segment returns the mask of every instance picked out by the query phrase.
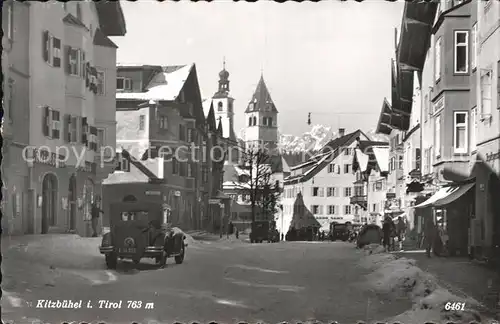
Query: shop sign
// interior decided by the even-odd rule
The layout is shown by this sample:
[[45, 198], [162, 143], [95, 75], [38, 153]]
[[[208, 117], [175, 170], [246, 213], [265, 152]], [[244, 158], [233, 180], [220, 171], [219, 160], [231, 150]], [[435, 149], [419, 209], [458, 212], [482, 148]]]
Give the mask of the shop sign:
[[433, 104], [433, 112], [431, 113], [435, 113], [437, 112], [443, 108], [444, 108], [444, 96], [441, 96], [441, 98]]
[[209, 204], [214, 205], [216, 205], [220, 203], [220, 200], [218, 199], [209, 199]]
[[487, 153], [486, 156], [486, 162], [490, 162], [500, 159], [500, 150], [499, 152], [493, 153]]
[[150, 196], [160, 196], [161, 194], [161, 192], [159, 191], [145, 191], [145, 195]]
[[47, 150], [41, 150], [36, 148], [32, 150], [33, 157], [33, 161], [37, 163], [44, 164], [59, 168], [66, 167], [65, 160], [66, 160], [64, 155], [59, 154], [59, 155], [54, 152], [50, 152]]

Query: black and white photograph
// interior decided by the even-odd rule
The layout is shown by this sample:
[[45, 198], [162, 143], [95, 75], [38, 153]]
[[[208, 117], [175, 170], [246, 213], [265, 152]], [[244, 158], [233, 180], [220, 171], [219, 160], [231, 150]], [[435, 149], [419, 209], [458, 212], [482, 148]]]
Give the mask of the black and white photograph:
[[2, 4], [1, 235], [1, 324], [172, 324], [176, 323], [411, 324], [498, 324], [500, 320], [500, 0], [373, 1], [342, 0], [320, 1], [112, 1], [108, 0], [32, 1], [6, 0]]

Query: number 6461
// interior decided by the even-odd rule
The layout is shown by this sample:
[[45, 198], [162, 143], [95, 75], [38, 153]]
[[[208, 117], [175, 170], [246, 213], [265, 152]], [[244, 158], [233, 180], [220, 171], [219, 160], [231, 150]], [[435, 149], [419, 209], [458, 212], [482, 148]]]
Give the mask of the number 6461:
[[465, 303], [463, 302], [447, 302], [444, 307], [446, 311], [464, 311], [465, 309]]

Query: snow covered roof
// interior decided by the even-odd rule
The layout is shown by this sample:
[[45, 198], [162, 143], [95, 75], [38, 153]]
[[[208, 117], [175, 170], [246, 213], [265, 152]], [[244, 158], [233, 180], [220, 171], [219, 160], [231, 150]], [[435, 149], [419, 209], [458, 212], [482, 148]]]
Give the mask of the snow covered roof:
[[172, 69], [164, 68], [164, 72], [158, 73], [151, 81], [146, 92], [132, 93], [134, 92], [119, 92], [115, 95], [117, 99], [130, 100], [147, 100], [170, 101], [174, 101], [177, 97], [182, 89], [190, 73], [194, 66], [194, 63], [179, 67], [176, 66], [176, 69]]

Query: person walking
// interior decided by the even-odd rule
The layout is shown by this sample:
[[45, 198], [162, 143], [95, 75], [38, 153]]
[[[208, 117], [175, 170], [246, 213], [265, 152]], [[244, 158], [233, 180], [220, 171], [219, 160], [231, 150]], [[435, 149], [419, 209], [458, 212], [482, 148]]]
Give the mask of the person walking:
[[424, 232], [425, 238], [424, 236], [427, 257], [430, 258], [431, 256], [431, 249], [433, 252], [433, 249], [436, 237], [436, 226], [434, 223], [433, 219], [427, 218], [425, 221], [425, 228]]
[[405, 240], [406, 226], [406, 222], [404, 218], [400, 216], [398, 217], [397, 230], [397, 234], [399, 246], [399, 249], [402, 250], [402, 245], [404, 238]]
[[98, 236], [97, 231], [98, 222], [100, 215], [100, 214], [104, 214], [100, 207], [100, 201], [96, 198], [92, 204], [91, 209], [91, 222], [92, 230], [93, 232], [92, 237], [96, 237]]
[[387, 252], [388, 252], [390, 247], [391, 233], [392, 231], [391, 220], [389, 216], [386, 216], [382, 227], [383, 235], [383, 245], [386, 251]]

